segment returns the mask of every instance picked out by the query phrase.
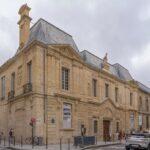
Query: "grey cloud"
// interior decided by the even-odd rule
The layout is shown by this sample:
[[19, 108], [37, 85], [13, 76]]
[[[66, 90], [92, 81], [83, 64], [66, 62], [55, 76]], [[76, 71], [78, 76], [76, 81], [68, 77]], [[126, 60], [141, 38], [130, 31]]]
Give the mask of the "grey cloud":
[[[117, 62], [126, 67], [136, 79], [141, 81], [146, 85], [150, 86], [150, 81], [149, 77], [150, 69], [146, 66], [141, 67], [137, 70], [132, 66], [131, 61], [132, 57], [141, 52], [145, 46], [150, 43], [150, 6], [150, 0], [110, 0], [70, 0], [34, 0], [31, 2], [30, 0], [26, 0], [29, 4], [32, 9], [31, 14], [34, 22], [41, 17], [64, 30], [73, 36], [80, 50], [86, 49], [102, 58], [106, 51], [109, 53], [109, 58], [111, 63], [115, 63]], [[10, 35], [11, 39], [9, 47], [11, 49], [17, 49], [18, 39], [18, 29], [16, 23], [20, 17], [16, 14], [13, 21], [12, 20], [13, 25], [9, 24], [11, 19], [9, 18], [6, 19], [6, 27], [0, 20], [0, 30], [5, 30], [5, 33]], [[9, 13], [10, 17], [12, 12], [14, 14], [21, 4], [21, 2], [14, 7], [14, 5]], [[3, 57], [7, 57], [8, 52], [3, 52]], [[1, 6], [0, 7], [7, 7], [6, 3], [10, 0], [6, 0], [5, 5]], [[2, 46], [4, 50], [4, 48], [8, 49], [8, 46]], [[4, 45], [1, 42], [0, 45]], [[11, 53], [15, 53], [12, 50]], [[0, 15], [1, 17], [1, 10]]]

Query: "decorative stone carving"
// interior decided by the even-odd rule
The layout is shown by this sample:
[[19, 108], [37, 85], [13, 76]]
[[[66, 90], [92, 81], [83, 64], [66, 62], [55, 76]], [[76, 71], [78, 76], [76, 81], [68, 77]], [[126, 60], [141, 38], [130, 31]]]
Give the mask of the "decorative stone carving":
[[106, 71], [109, 71], [108, 56], [108, 54], [106, 53], [103, 59], [102, 69]]

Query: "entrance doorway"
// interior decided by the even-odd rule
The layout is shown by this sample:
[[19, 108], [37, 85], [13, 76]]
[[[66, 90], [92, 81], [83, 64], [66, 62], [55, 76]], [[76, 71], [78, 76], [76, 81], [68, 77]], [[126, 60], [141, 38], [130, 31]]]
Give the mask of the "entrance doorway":
[[103, 120], [103, 137], [104, 141], [110, 141], [110, 121], [108, 120]]

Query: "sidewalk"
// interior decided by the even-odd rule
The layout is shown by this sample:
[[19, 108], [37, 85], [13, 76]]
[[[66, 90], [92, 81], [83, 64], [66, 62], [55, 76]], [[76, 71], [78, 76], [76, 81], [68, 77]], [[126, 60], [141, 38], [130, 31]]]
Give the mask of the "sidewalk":
[[119, 142], [121, 141], [112, 142], [108, 142], [100, 141], [99, 143], [98, 141], [96, 145], [92, 145], [81, 148], [81, 150], [91, 149], [92, 148], [105, 147], [113, 145], [119, 145], [124, 143], [126, 141]]
[[[122, 142], [118, 141], [114, 142], [106, 142], [106, 143], [102, 141], [98, 141], [96, 145], [86, 146], [83, 148], [73, 146], [72, 142], [70, 145], [70, 149], [68, 145], [69, 144], [62, 144], [62, 145], [61, 149], [59, 144], [55, 145], [48, 145], [48, 146], [47, 150], [82, 150], [89, 149], [93, 148], [102, 147], [113, 145], [116, 145], [124, 143], [124, 141]], [[45, 145], [43, 146], [35, 146], [32, 148], [32, 145], [23, 145], [22, 148], [20, 144], [16, 144], [15, 146], [11, 144], [10, 147], [8, 145], [8, 144], [7, 142], [5, 147], [8, 148], [8, 147], [10, 148], [13, 150], [34, 150], [32, 149], [38, 150], [46, 150], [46, 146]], [[3, 147], [4, 147], [3, 142], [0, 146]]]

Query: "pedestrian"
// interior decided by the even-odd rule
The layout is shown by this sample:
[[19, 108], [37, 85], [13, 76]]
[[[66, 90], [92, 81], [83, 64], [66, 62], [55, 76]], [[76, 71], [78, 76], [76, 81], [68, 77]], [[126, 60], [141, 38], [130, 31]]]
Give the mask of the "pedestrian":
[[119, 139], [121, 143], [122, 140], [122, 131], [120, 130], [119, 135]]
[[116, 135], [116, 137], [115, 138], [117, 142], [119, 139], [119, 132], [117, 130]]
[[12, 128], [11, 128], [9, 132], [9, 143], [11, 144], [13, 140], [14, 132]]
[[3, 133], [4, 132], [0, 132], [0, 144], [1, 144]]

